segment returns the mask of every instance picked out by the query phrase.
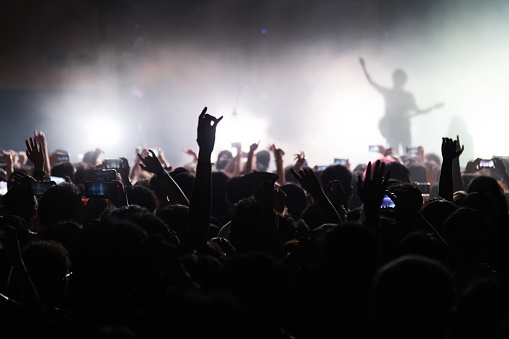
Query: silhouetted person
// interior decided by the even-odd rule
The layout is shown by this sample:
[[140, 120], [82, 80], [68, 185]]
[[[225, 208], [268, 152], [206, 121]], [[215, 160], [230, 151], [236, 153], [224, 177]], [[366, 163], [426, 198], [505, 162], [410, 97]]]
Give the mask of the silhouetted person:
[[402, 152], [405, 153], [407, 147], [412, 145], [411, 130], [410, 120], [413, 116], [429, 112], [434, 109], [442, 106], [442, 104], [438, 104], [426, 109], [420, 109], [416, 104], [415, 98], [412, 93], [404, 90], [404, 86], [407, 80], [407, 75], [403, 70], [398, 69], [393, 72], [393, 87], [389, 88], [383, 87], [372, 81], [366, 69], [364, 60], [361, 57], [359, 60], [366, 76], [370, 84], [384, 97], [385, 105], [385, 111], [384, 115], [379, 122], [379, 131], [396, 154], [400, 153], [400, 145], [402, 148]]

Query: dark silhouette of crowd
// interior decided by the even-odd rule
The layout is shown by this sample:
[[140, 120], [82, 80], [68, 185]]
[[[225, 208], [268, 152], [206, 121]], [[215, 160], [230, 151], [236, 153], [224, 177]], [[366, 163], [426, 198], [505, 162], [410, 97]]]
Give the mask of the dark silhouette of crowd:
[[471, 159], [465, 169], [458, 164], [464, 148], [457, 137], [441, 139], [441, 154], [426, 153], [422, 147], [415, 154], [399, 156], [382, 147], [376, 159], [365, 164], [330, 165], [324, 171], [308, 165], [304, 152], [295, 155], [295, 163], [283, 164], [284, 151], [275, 145], [264, 151], [254, 142], [246, 154], [238, 143], [236, 155], [226, 149], [212, 160], [217, 127], [222, 120], [207, 113], [207, 107], [198, 115], [197, 140], [198, 151], [186, 151], [194, 157], [192, 163], [175, 167], [167, 162], [162, 150], [142, 149], [131, 164], [127, 158], [100, 160], [101, 149], [87, 152], [80, 163], [69, 162], [65, 148], [50, 153], [43, 131], [26, 138], [26, 152], [3, 151], [2, 179], [8, 186], [0, 197], [0, 332], [3, 338], [263, 338], [275, 339], [356, 338], [508, 338], [509, 220], [506, 196], [509, 186], [506, 159], [496, 158], [486, 168], [482, 159]]

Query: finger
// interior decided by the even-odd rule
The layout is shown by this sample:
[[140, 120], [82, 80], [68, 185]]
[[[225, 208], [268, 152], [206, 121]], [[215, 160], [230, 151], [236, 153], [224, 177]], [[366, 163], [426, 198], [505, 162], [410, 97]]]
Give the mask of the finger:
[[155, 153], [150, 149], [149, 150], [150, 154], [151, 152], [152, 157], [156, 157]]
[[371, 178], [371, 168], [372, 166], [371, 161], [369, 161], [367, 166], [365, 176], [366, 180], [370, 180]]
[[199, 116], [199, 118], [200, 120], [204, 118], [205, 114], [207, 111], [207, 107], [204, 107], [204, 108]]
[[27, 148], [27, 152], [30, 152], [31, 150], [31, 148], [29, 144], [28, 140], [25, 140], [25, 143]]
[[223, 116], [220, 117], [216, 119], [215, 120], [215, 124], [213, 125], [217, 125], [223, 118]]
[[143, 162], [144, 160], [142, 156], [141, 157], [140, 153], [137, 153], [137, 155], [139, 159], [139, 160]]
[[147, 170], [146, 166], [140, 163], [139, 165], [142, 170], [147, 171]]

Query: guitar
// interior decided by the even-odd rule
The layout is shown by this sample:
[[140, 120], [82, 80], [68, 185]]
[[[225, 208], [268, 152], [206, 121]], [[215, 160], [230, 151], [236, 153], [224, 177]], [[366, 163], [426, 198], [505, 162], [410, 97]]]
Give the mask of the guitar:
[[[379, 126], [379, 130], [383, 137], [387, 139], [390, 131], [390, 125], [393, 121], [394, 117], [383, 116], [379, 121], [378, 128]], [[438, 103], [426, 109], [407, 116], [404, 118], [412, 118], [419, 115], [428, 113], [436, 109], [442, 108], [444, 105], [444, 103]]]

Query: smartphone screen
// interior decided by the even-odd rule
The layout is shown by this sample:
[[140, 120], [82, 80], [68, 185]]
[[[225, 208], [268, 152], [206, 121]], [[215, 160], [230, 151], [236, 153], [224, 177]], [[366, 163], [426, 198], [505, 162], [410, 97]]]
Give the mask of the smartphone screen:
[[50, 180], [55, 182], [57, 185], [61, 183], [64, 183], [65, 181], [65, 179], [61, 177], [51, 176], [50, 175]]
[[422, 195], [426, 194], [430, 195], [430, 183], [428, 182], [420, 182], [416, 183], [416, 184], [420, 191]]
[[322, 165], [324, 166], [317, 166], [317, 170], [320, 171], [326, 170], [325, 169], [329, 166], [326, 165]]
[[334, 160], [334, 164], [337, 165], [337, 164], [342, 165], [343, 165], [343, 166], [347, 164], [347, 160], [345, 159], [335, 158]]
[[116, 170], [112, 169], [108, 169], [106, 170], [99, 170], [95, 171], [94, 181], [114, 181], [117, 179], [116, 174]]
[[116, 182], [94, 181], [86, 181], [84, 187], [85, 197], [90, 198], [107, 198], [111, 197], [114, 193], [116, 188]]
[[369, 147], [369, 151], [372, 152], [380, 152], [380, 147], [377, 145], [372, 145], [370, 146]]
[[7, 181], [0, 181], [0, 195], [5, 195], [8, 191], [8, 185]]
[[122, 160], [120, 159], [105, 159], [104, 162], [104, 168], [109, 169], [120, 169], [122, 165]]
[[67, 154], [59, 154], [57, 157], [58, 161], [68, 162], [69, 160], [69, 155]]
[[494, 161], [491, 159], [481, 159], [479, 163], [479, 168], [493, 168], [494, 166]]
[[55, 184], [54, 182], [43, 182], [38, 181], [34, 182], [30, 182], [32, 191], [35, 196], [42, 196], [43, 194], [47, 189]]
[[396, 206], [395, 207], [395, 203], [392, 200], [388, 195], [385, 195], [382, 202], [380, 206], [380, 209], [385, 210], [394, 210]]

